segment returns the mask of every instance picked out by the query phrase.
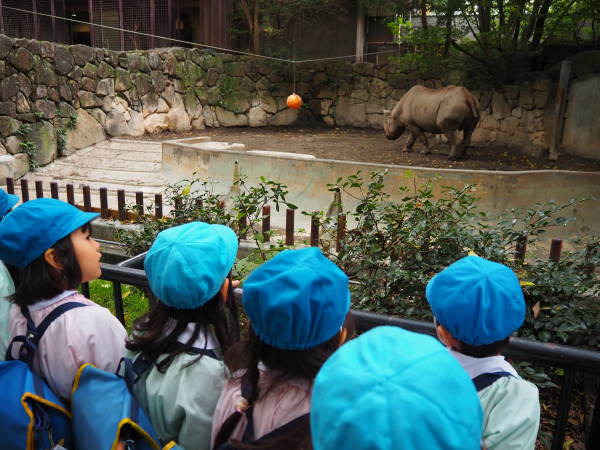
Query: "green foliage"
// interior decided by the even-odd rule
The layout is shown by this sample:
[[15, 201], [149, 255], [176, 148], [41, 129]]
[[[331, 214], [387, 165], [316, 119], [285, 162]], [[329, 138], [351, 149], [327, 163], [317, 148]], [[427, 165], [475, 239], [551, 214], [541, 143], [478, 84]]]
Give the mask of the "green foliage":
[[78, 116], [74, 113], [70, 113], [69, 115], [69, 119], [65, 126], [65, 127], [67, 130], [71, 129], [75, 129], [78, 121]]
[[57, 128], [56, 130], [57, 134], [57, 138], [58, 150], [60, 154], [65, 155], [66, 153], [66, 132], [64, 128]]
[[39, 120], [39, 119], [43, 119], [45, 115], [43, 112], [34, 112], [35, 117]]
[[16, 134], [21, 140], [20, 145], [23, 149], [23, 150], [29, 157], [30, 170], [34, 170], [34, 169], [39, 167], [39, 165], [33, 158], [37, 152], [37, 145], [33, 142], [26, 140], [26, 135], [31, 132], [32, 129], [30, 125], [26, 124], [22, 124]]
[[[573, 220], [558, 215], [563, 209], [591, 199], [574, 199], [565, 205], [557, 205], [554, 201], [538, 204], [526, 211], [510, 210], [495, 216], [477, 211], [476, 185], [468, 185], [461, 189], [444, 186], [441, 198], [434, 200], [431, 180], [418, 186], [413, 178], [412, 185], [399, 188], [403, 200], [391, 204], [386, 189], [386, 173], [375, 172], [368, 176], [354, 175], [329, 186], [332, 191], [338, 189], [359, 201], [355, 211], [347, 213], [349, 221], [353, 218], [357, 225], [349, 230], [339, 253], [329, 252], [330, 256], [347, 274], [361, 283], [352, 287], [354, 306], [364, 310], [418, 319], [431, 319], [431, 311], [425, 297], [425, 286], [432, 276], [471, 252], [513, 268], [522, 282], [527, 308], [526, 320], [518, 335], [548, 342], [565, 343], [595, 348], [600, 340], [600, 320], [598, 316], [598, 283], [588, 272], [588, 267], [600, 265], [600, 243], [597, 237], [580, 237], [570, 242], [580, 251], [565, 252], [558, 263], [530, 257], [527, 264], [515, 260], [517, 247], [526, 235], [529, 246], [539, 243], [543, 234], [553, 227], [564, 226]], [[336, 230], [336, 217], [319, 217], [323, 229]], [[410, 181], [412, 175], [408, 170], [404, 178]]]

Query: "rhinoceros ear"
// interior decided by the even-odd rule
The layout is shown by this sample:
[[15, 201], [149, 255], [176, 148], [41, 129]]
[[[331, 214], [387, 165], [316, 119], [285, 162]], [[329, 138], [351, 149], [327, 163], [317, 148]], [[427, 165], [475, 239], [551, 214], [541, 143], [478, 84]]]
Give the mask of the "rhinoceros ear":
[[383, 111], [384, 115], [388, 115], [387, 116], [391, 115], [392, 111], [390, 110], [388, 110], [384, 109]]

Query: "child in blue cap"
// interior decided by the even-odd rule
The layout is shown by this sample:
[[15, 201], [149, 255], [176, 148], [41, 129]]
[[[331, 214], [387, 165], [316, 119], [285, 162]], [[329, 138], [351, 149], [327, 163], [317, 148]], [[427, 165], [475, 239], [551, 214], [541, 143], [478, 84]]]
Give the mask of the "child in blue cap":
[[[10, 320], [9, 314], [12, 304], [6, 299], [9, 295], [13, 294], [15, 289], [13, 281], [4, 263], [0, 260], [0, 362], [5, 360], [5, 354], [7, 349], [10, 332], [9, 326]], [[0, 189], [0, 220], [17, 204], [20, 199], [17, 195], [8, 194], [4, 191]]]
[[[76, 303], [84, 306], [67, 311], [51, 323], [38, 345], [33, 364], [36, 371], [42, 375], [53, 392], [69, 405], [73, 382], [81, 365], [89, 363], [103, 370], [115, 372], [120, 359], [124, 354], [127, 334], [123, 326], [110, 312], [79, 294], [76, 289], [81, 283], [97, 279], [101, 274], [99, 244], [90, 237], [91, 223], [99, 214], [83, 212], [67, 203], [55, 199], [41, 198], [24, 203], [9, 214], [0, 223], [0, 260], [22, 269], [19, 288], [8, 299], [14, 304], [10, 312], [10, 343], [16, 336], [23, 336], [27, 329], [27, 320], [22, 311], [28, 312], [36, 327], [57, 308], [65, 303]], [[13, 344], [12, 357], [18, 358], [19, 346]]]
[[314, 385], [310, 417], [314, 450], [337, 450], [344, 449], [367, 450], [481, 450], [481, 439], [483, 415], [475, 388], [463, 369], [434, 338], [394, 327], [384, 326], [369, 331], [345, 345], [326, 362], [317, 376]]
[[350, 301], [348, 277], [316, 248], [298, 250], [288, 250], [280, 253], [254, 271], [245, 282], [243, 292], [243, 305], [250, 321], [247, 341], [239, 344], [226, 354], [226, 361], [232, 377], [223, 390], [213, 420], [213, 448], [247, 448], [248, 444], [259, 444], [262, 450], [289, 449], [310, 449], [310, 431], [308, 417], [313, 380], [326, 359], [343, 343], [347, 335], [352, 333], [352, 317], [349, 311]]
[[504, 265], [488, 261], [477, 256], [468, 256], [456, 262], [432, 278], [426, 288], [426, 294], [434, 315], [440, 340], [449, 348], [451, 353], [468, 373], [478, 391], [484, 413], [484, 444], [488, 450], [519, 449], [534, 449], [538, 431], [540, 414], [539, 393], [536, 386], [520, 378], [515, 370], [500, 353], [508, 346], [510, 335], [523, 324], [525, 316], [525, 302], [519, 280], [512, 270]]
[[231, 272], [237, 253], [238, 241], [234, 232], [228, 227], [197, 222], [193, 222], [166, 230], [160, 233], [145, 258], [144, 265], [152, 291], [159, 298], [149, 311], [134, 322], [134, 331], [128, 344], [128, 357], [134, 360], [134, 371], [142, 374], [134, 388], [137, 397], [163, 444], [174, 441], [184, 450], [209, 450], [213, 415], [224, 381], [224, 366], [221, 354], [239, 340], [239, 330], [237, 308], [233, 294]]

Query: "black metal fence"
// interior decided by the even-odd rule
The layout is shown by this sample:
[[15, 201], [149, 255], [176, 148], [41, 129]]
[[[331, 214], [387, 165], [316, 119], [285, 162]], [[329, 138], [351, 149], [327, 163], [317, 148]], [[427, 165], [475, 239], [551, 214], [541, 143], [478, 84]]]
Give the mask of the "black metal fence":
[[[574, 386], [576, 373], [582, 373], [600, 376], [600, 352], [573, 347], [520, 338], [511, 338], [510, 343], [503, 355], [509, 358], [565, 370], [553, 434], [551, 450], [561, 450], [563, 446]], [[123, 300], [121, 294], [121, 284], [149, 288], [149, 283], [144, 270], [134, 267], [143, 267], [143, 254], [117, 265], [102, 264], [102, 279], [113, 283], [113, 288], [116, 314], [119, 320], [124, 324], [124, 315]], [[392, 317], [387, 315], [370, 313], [357, 310], [352, 310], [358, 331], [366, 331], [375, 327], [387, 325], [400, 327], [411, 331], [436, 336], [433, 323]], [[587, 450], [600, 449], [600, 413], [596, 412], [593, 417], [587, 444]], [[236, 288], [236, 298], [240, 300], [242, 291]], [[82, 292], [89, 295], [89, 288], [82, 285]], [[156, 299], [151, 295], [149, 301], [152, 302]]]

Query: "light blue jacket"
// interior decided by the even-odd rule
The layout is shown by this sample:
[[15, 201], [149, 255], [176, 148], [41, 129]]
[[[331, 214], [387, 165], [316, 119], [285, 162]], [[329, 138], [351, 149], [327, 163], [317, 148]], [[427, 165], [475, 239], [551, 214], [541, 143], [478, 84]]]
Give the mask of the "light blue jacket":
[[5, 355], [7, 348], [10, 335], [10, 331], [9, 327], [10, 323], [10, 310], [13, 304], [6, 299], [6, 297], [14, 293], [15, 287], [11, 277], [5, 265], [0, 260], [0, 362], [5, 360]]

